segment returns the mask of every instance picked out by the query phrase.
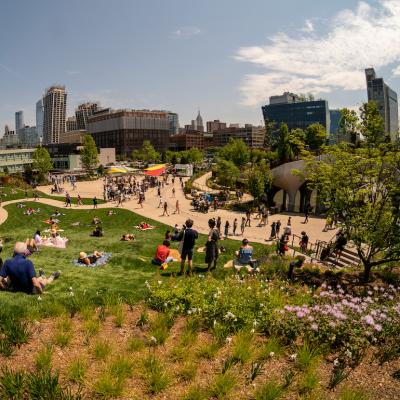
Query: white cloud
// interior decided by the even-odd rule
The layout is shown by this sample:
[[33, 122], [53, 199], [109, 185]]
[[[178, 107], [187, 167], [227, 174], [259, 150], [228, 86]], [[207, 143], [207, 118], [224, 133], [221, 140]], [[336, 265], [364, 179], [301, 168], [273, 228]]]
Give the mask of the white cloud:
[[[351, 91], [365, 89], [364, 69], [373, 66], [377, 69], [395, 63], [400, 63], [400, 0], [378, 0], [375, 8], [361, 0], [355, 10], [346, 9], [335, 15], [328, 24], [328, 32], [308, 31], [298, 37], [292, 37], [284, 33], [279, 33], [271, 37], [265, 46], [241, 47], [235, 56], [237, 60], [251, 63], [266, 69], [265, 73], [246, 75], [240, 87], [243, 97], [243, 103], [253, 106], [266, 101], [270, 95], [279, 94], [286, 91], [321, 94], [339, 90]], [[400, 66], [393, 71], [394, 75], [400, 75]], [[311, 21], [306, 21], [306, 27], [314, 28]]]
[[195, 26], [183, 26], [185, 27], [181, 27], [173, 32], [172, 33], [172, 37], [177, 38], [187, 38], [198, 35], [202, 34], [203, 32], [201, 29]]
[[308, 19], [307, 19], [305, 23], [305, 26], [300, 30], [303, 32], [309, 33], [314, 31], [314, 25], [312, 21]]

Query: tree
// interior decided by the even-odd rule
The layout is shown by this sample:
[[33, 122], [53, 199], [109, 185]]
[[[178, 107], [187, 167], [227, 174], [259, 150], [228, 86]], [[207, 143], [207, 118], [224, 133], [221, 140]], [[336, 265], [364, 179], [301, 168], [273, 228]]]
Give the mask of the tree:
[[292, 160], [293, 156], [292, 150], [289, 141], [289, 132], [288, 127], [286, 124], [282, 123], [280, 127], [279, 133], [279, 137], [277, 149], [279, 161], [282, 163], [285, 163]]
[[354, 244], [364, 267], [364, 280], [369, 280], [370, 272], [373, 267], [393, 262], [400, 261], [400, 152], [390, 151], [379, 149], [352, 149], [347, 146], [332, 146], [322, 160], [311, 159], [307, 162], [306, 175], [312, 188], [316, 189], [323, 204], [330, 215], [336, 215], [341, 222], [344, 233]]
[[134, 150], [132, 153], [132, 159], [134, 160], [138, 160], [149, 163], [152, 162], [156, 162], [160, 160], [161, 156], [154, 148], [150, 142], [151, 141], [145, 140], [142, 145], [141, 149], [139, 150]]
[[263, 195], [270, 191], [272, 180], [272, 175], [268, 165], [263, 159], [259, 164], [255, 165], [248, 171], [247, 176], [247, 183], [248, 189], [251, 195], [256, 199], [260, 198]]
[[228, 144], [219, 150], [219, 157], [225, 159], [223, 160], [231, 161], [238, 167], [242, 167], [249, 161], [250, 157], [250, 152], [248, 147], [243, 140], [239, 139], [233, 139], [231, 138]]
[[93, 171], [97, 166], [99, 162], [98, 152], [97, 147], [93, 138], [90, 134], [86, 134], [83, 138], [82, 143], [83, 147], [80, 152], [81, 162], [83, 167], [87, 172], [88, 174], [92, 174]]
[[309, 147], [312, 150], [317, 150], [324, 144], [325, 144], [327, 136], [325, 127], [318, 123], [317, 123], [309, 125], [306, 129], [305, 132], [306, 139], [305, 142]]
[[298, 128], [291, 131], [288, 138], [289, 145], [294, 158], [298, 158], [305, 147], [306, 134], [305, 133], [302, 129]]
[[195, 165], [195, 166], [202, 162], [204, 158], [204, 155], [202, 151], [196, 148], [190, 148], [189, 150], [185, 151], [185, 156], [187, 163], [189, 163]]
[[232, 188], [236, 185], [236, 183], [240, 176], [240, 171], [238, 167], [231, 161], [223, 160], [219, 160], [217, 168], [217, 179], [219, 184], [225, 186]]
[[360, 132], [365, 139], [368, 147], [374, 147], [380, 144], [385, 142], [385, 134], [384, 121], [379, 111], [377, 103], [375, 101], [371, 101], [363, 104], [360, 108]]
[[347, 109], [348, 108], [344, 108], [340, 110], [341, 116], [339, 123], [339, 141], [349, 141], [353, 144], [356, 144], [359, 128], [359, 119], [357, 115], [356, 111]]
[[47, 149], [41, 146], [40, 146], [35, 149], [33, 156], [33, 169], [37, 170], [42, 176], [50, 171], [53, 167], [53, 163], [50, 155]]

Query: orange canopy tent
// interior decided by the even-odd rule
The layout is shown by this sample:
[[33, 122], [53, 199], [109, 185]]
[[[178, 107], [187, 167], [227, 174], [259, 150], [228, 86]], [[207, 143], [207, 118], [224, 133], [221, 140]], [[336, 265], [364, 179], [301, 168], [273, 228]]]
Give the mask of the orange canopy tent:
[[166, 164], [158, 164], [145, 169], [144, 172], [146, 175], [153, 176], [159, 176], [166, 171]]

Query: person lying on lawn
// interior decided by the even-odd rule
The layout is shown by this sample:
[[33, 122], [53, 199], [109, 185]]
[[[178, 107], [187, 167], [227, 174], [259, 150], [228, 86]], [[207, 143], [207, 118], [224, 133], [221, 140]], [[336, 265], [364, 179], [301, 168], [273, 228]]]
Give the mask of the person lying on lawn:
[[78, 260], [79, 263], [87, 265], [94, 264], [103, 254], [103, 253], [96, 250], [95, 250], [92, 255], [88, 256], [87, 253], [83, 252], [80, 252]]
[[123, 241], [131, 241], [135, 240], [135, 236], [132, 234], [123, 234], [120, 240]]
[[169, 246], [170, 248], [170, 243], [168, 240], [164, 240], [162, 245], [157, 246], [156, 254], [152, 262], [155, 265], [163, 266], [163, 265], [173, 261], [173, 259], [170, 255], [170, 251]]
[[43, 270], [39, 269], [39, 277], [36, 277], [36, 272], [32, 261], [25, 258], [28, 251], [26, 243], [20, 242], [16, 242], [14, 249], [14, 254], [13, 258], [6, 260], [0, 272], [0, 288], [6, 290], [11, 290], [17, 292], [23, 292], [29, 294], [38, 294], [42, 293], [47, 285], [51, 283], [61, 275], [60, 271], [55, 272], [48, 278], [45, 277]]
[[102, 237], [103, 235], [103, 230], [101, 226], [99, 225], [97, 225], [91, 234], [91, 236], [96, 237]]

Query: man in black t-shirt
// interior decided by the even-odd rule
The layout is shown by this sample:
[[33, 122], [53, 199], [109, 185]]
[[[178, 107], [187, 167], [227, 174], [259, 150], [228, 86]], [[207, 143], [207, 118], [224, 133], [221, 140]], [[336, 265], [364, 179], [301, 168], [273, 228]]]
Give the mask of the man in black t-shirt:
[[181, 267], [180, 274], [184, 273], [185, 264], [186, 258], [188, 261], [189, 275], [193, 274], [192, 273], [194, 249], [195, 244], [198, 237], [198, 233], [196, 230], [192, 229], [193, 225], [193, 220], [188, 219], [185, 224], [186, 228], [182, 231], [178, 239], [180, 241], [182, 241], [181, 260]]

